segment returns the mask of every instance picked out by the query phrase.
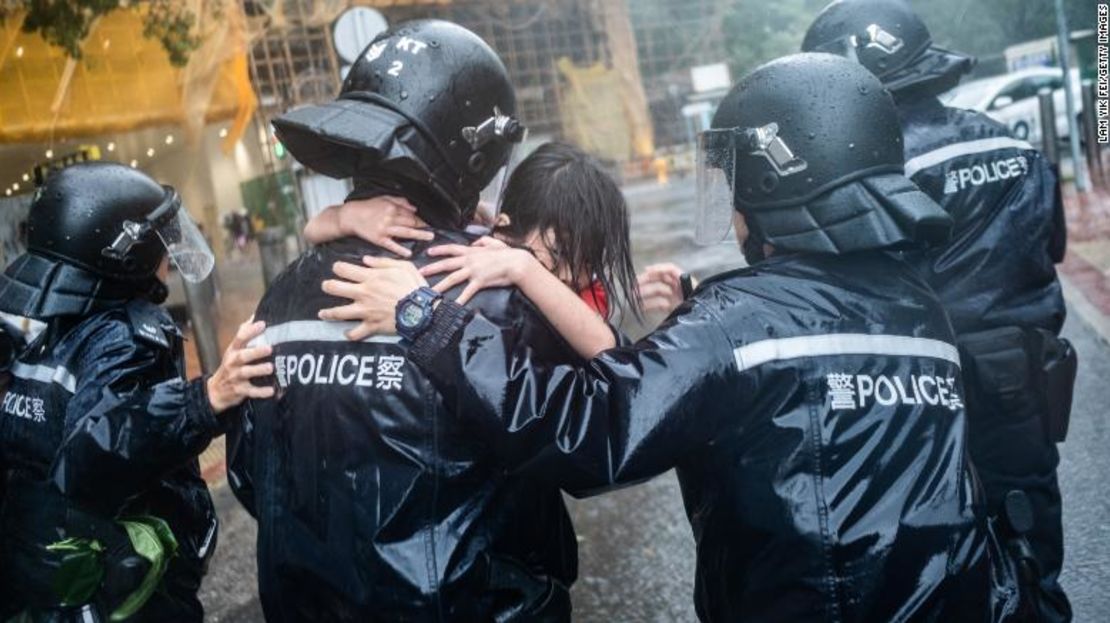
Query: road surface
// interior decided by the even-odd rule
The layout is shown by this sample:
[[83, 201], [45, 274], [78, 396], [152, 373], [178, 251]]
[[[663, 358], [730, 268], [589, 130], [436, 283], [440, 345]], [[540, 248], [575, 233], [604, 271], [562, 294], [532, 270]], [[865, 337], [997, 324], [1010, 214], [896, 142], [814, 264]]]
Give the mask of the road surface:
[[[580, 539], [580, 577], [572, 592], [576, 621], [591, 623], [664, 623], [696, 621], [692, 602], [694, 559], [694, 546], [673, 471], [646, 483], [590, 500], [568, 502]], [[1062, 582], [1073, 602], [1077, 623], [1110, 620], [1110, 479], [1110, 424], [1107, 405], [1110, 400], [1110, 347], [1073, 313], [1064, 331], [1076, 346], [1081, 362], [1069, 440], [1061, 449], [1060, 481], [1063, 489], [1067, 554]], [[694, 245], [690, 223], [692, 200], [690, 184], [679, 181], [667, 189], [644, 185], [626, 191], [633, 208], [633, 238], [638, 270], [653, 262], [674, 261], [703, 277], [738, 265], [743, 260], [733, 241], [707, 248]], [[224, 485], [214, 492], [223, 522], [219, 546], [202, 594], [212, 621], [256, 622], [262, 620], [255, 593], [254, 523], [236, 503]]]

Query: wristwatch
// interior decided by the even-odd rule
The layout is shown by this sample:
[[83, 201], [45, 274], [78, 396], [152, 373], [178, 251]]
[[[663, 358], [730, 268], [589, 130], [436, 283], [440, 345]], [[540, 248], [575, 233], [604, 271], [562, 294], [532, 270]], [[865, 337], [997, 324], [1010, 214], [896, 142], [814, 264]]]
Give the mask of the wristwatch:
[[436, 301], [442, 298], [441, 294], [428, 287], [424, 286], [413, 291], [398, 302], [395, 309], [395, 323], [398, 334], [403, 338], [411, 341], [416, 339], [430, 324], [432, 320], [432, 314]]

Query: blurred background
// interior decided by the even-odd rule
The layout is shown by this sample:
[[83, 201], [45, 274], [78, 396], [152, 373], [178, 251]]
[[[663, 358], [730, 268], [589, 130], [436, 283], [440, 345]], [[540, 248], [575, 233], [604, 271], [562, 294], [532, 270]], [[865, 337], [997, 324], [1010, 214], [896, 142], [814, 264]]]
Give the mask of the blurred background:
[[[191, 336], [190, 373], [212, 369], [237, 324], [250, 315], [267, 282], [305, 247], [299, 234], [307, 218], [344, 198], [348, 185], [301, 168], [274, 137], [268, 121], [284, 110], [330, 99], [336, 94], [347, 67], [378, 32], [397, 22], [420, 17], [448, 18], [480, 34], [501, 55], [516, 88], [520, 116], [530, 129], [530, 145], [557, 138], [580, 145], [598, 157], [623, 186], [633, 208], [633, 238], [638, 270], [656, 261], [675, 261], [702, 277], [743, 262], [734, 244], [695, 248], [690, 221], [694, 137], [707, 126], [716, 105], [736, 79], [762, 62], [797, 51], [806, 28], [825, 0], [56, 0], [0, 0], [0, 258], [5, 264], [22, 251], [23, 222], [33, 191], [52, 171], [85, 160], [114, 160], [132, 165], [177, 188], [217, 255], [217, 271], [206, 283], [186, 289], [180, 278], [171, 278], [170, 308]], [[1061, 469], [1069, 550], [1063, 585], [1072, 592], [1078, 621], [1106, 620], [1110, 598], [1097, 588], [1110, 585], [1110, 500], [1099, 474], [1110, 473], [1104, 449], [1110, 444], [1100, 380], [1110, 374], [1110, 199], [1103, 155], [1093, 133], [1092, 104], [1082, 84], [1095, 78], [1095, 0], [911, 0], [941, 46], [979, 56], [975, 72], [944, 98], [951, 105], [984, 111], [1048, 153], [1061, 167], [1072, 243], [1062, 267], [1072, 314], [1067, 330], [1083, 357], [1072, 435]], [[573, 506], [582, 541], [582, 577], [574, 592], [578, 619], [588, 621], [692, 621], [693, 544], [672, 474], [645, 485]], [[253, 522], [239, 509], [223, 484], [223, 443], [220, 439], [203, 456], [204, 475], [212, 483], [224, 520], [219, 550], [203, 594], [213, 620], [262, 620], [254, 595]]]

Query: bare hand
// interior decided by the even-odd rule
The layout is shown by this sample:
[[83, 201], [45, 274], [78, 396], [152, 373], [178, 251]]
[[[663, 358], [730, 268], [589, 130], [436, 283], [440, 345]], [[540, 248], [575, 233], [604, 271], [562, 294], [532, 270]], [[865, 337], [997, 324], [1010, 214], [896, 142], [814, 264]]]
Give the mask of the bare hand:
[[482, 238], [471, 246], [454, 244], [437, 246], [428, 249], [428, 256], [447, 257], [423, 267], [419, 271], [425, 277], [448, 272], [450, 273], [433, 287], [436, 291], [443, 293], [464, 282], [466, 286], [456, 300], [461, 305], [469, 301], [476, 293], [485, 288], [518, 285], [532, 263], [538, 264], [538, 260], [525, 250], [513, 248], [491, 238]]
[[364, 266], [339, 261], [333, 265], [333, 271], [337, 278], [323, 281], [322, 290], [331, 295], [350, 300], [349, 304], [321, 310], [318, 315], [322, 320], [339, 321], [358, 321], [358, 325], [346, 332], [347, 339], [360, 341], [372, 335], [395, 334], [395, 310], [398, 302], [417, 288], [428, 285], [426, 281], [411, 262], [393, 259], [367, 256], [363, 258]]
[[637, 280], [642, 306], [645, 311], [655, 311], [669, 314], [684, 301], [681, 283], [681, 278], [684, 273], [680, 267], [670, 262], [648, 266], [644, 272], [637, 276]]
[[265, 322], [252, 322], [250, 320], [240, 325], [236, 335], [225, 352], [219, 367], [206, 383], [207, 395], [213, 411], [219, 413], [242, 403], [245, 399], [252, 398], [264, 399], [272, 397], [274, 393], [273, 386], [259, 387], [250, 382], [254, 378], [272, 375], [275, 371], [271, 362], [258, 363], [258, 360], [271, 356], [272, 347], [268, 345], [252, 347], [246, 346], [250, 341], [264, 332]]
[[[430, 241], [434, 239], [434, 233], [426, 229], [428, 225], [417, 216], [416, 208], [403, 198], [390, 196], [381, 196], [369, 199], [349, 201], [340, 206], [332, 207], [312, 220], [305, 228], [305, 234], [310, 242], [317, 243], [337, 237], [356, 236], [403, 257], [410, 257], [412, 252], [396, 240], [411, 240]], [[335, 219], [336, 224], [330, 228], [324, 223], [328, 219]]]

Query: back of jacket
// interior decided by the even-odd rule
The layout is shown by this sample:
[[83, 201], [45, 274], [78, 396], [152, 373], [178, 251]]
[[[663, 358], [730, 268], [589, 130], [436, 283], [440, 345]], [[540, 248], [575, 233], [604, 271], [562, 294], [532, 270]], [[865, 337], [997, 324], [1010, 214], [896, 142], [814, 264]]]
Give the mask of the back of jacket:
[[[499, 447], [476, 435], [408, 359], [408, 346], [392, 336], [351, 343], [343, 334], [352, 324], [318, 321], [317, 311], [345, 302], [322, 293], [321, 281], [331, 278], [335, 261], [360, 262], [363, 255], [386, 255], [385, 250], [348, 238], [309, 250], [274, 282], [259, 306], [255, 317], [268, 323], [263, 339], [274, 347], [277, 388], [276, 399], [250, 402], [229, 436], [229, 479], [237, 495], [257, 519], [260, 595], [268, 621], [452, 621], [569, 620], [570, 608], [568, 590], [576, 575], [576, 541], [558, 486], [529, 476], [527, 460], [507, 460]], [[575, 356], [518, 291], [503, 289], [483, 292], [469, 304], [493, 320], [529, 334], [537, 358], [554, 363], [571, 362]], [[464, 235], [437, 230], [435, 241], [412, 246], [417, 265], [429, 262], [424, 251], [433, 244], [470, 242]]]
[[976, 518], [978, 494], [965, 458], [965, 416], [958, 355], [951, 330], [935, 297], [905, 263], [874, 253], [840, 258], [774, 257], [759, 266], [713, 279], [698, 294], [728, 337], [738, 374], [729, 394], [715, 399], [729, 405], [707, 447], [679, 460], [678, 472], [687, 510], [699, 548], [696, 598], [699, 615], [707, 621], [827, 621], [986, 620], [988, 604], [986, 536]]
[[905, 621], [987, 621], [991, 604], [991, 576], [978, 490], [966, 459], [965, 413], [956, 340], [938, 299], [910, 265], [886, 253], [872, 252], [844, 256], [776, 255], [754, 267], [711, 278], [661, 326], [634, 345], [607, 350], [584, 366], [533, 365], [526, 340], [477, 316], [438, 311], [433, 327], [419, 338], [412, 357], [444, 393], [466, 404], [465, 415], [490, 436], [519, 449], [546, 448], [537, 461], [572, 492], [639, 481], [676, 466], [697, 547], [696, 607], [702, 621], [767, 623]]
[[914, 262], [942, 300], [958, 335], [1007, 325], [1060, 331], [1066, 312], [1054, 265], [1063, 259], [1066, 242], [1063, 209], [1054, 172], [1041, 153], [1025, 142], [1012, 138], [1004, 126], [980, 113], [944, 107], [935, 98], [899, 105], [905, 140], [906, 174], [955, 219], [952, 238], [946, 245], [919, 255]]

